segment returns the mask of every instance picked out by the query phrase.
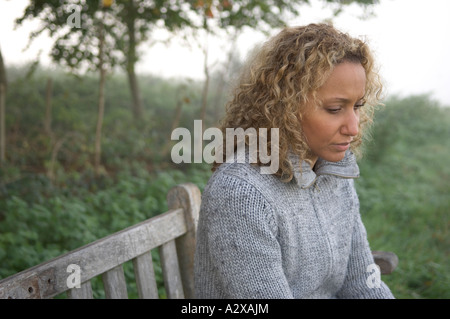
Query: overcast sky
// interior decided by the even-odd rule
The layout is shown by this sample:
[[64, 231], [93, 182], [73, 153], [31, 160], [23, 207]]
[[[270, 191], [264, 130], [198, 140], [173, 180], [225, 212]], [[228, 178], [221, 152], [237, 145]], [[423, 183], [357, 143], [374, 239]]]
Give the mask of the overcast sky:
[[[375, 8], [375, 17], [360, 19], [361, 10], [356, 6], [351, 6], [333, 22], [336, 27], [354, 36], [363, 36], [368, 40], [375, 54], [389, 94], [399, 94], [403, 96], [414, 94], [429, 93], [446, 105], [450, 105], [450, 0], [383, 0]], [[30, 31], [36, 28], [36, 23], [27, 23], [14, 31], [14, 19], [20, 16], [29, 0], [0, 0], [0, 46], [6, 64], [21, 63], [35, 59], [38, 51], [42, 50], [42, 60], [44, 64], [50, 63], [47, 54], [53, 42], [42, 35], [27, 51], [22, 51], [26, 46]], [[151, 47], [140, 47], [143, 54], [139, 67], [139, 73], [149, 73], [170, 77], [181, 77], [203, 78], [203, 55], [199, 50], [177, 45], [168, 46], [162, 45], [155, 45]], [[289, 22], [289, 25], [302, 25], [313, 22], [318, 22], [330, 16], [330, 11], [323, 8], [321, 2], [312, 0], [313, 6], [303, 6], [301, 15]], [[254, 45], [266, 39], [261, 35], [247, 30], [241, 37], [238, 43], [240, 54], [244, 56]], [[223, 60], [226, 56], [227, 43], [222, 43], [211, 38], [209, 44], [210, 52], [209, 61]]]

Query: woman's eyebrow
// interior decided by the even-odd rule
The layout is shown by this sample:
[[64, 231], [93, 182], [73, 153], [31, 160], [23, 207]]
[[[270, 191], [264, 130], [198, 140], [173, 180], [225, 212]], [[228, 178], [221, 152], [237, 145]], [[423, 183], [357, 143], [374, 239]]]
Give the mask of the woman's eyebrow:
[[[324, 100], [324, 102], [338, 102], [347, 103], [351, 103], [353, 100], [347, 98], [341, 97], [335, 97], [333, 98], [329, 98]], [[357, 102], [362, 101], [364, 101], [365, 97], [364, 96], [358, 99], [357, 98]]]

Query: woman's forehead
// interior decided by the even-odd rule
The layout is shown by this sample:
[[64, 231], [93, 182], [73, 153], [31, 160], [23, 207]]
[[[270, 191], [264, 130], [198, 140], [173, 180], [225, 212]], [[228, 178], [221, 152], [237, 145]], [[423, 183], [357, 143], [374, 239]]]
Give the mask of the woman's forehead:
[[336, 65], [321, 87], [316, 91], [320, 99], [325, 100], [329, 99], [340, 100], [342, 101], [347, 99], [349, 100], [360, 99], [365, 95], [366, 81], [366, 75], [365, 70], [360, 63], [346, 62]]

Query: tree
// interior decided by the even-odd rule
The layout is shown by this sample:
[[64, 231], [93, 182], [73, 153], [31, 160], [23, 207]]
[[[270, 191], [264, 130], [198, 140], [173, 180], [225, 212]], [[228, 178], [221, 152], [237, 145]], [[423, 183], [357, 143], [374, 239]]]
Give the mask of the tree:
[[[109, 0], [111, 13], [108, 20], [103, 21], [105, 30], [105, 58], [112, 66], [119, 65], [127, 72], [132, 100], [131, 107], [136, 120], [142, 119], [143, 108], [136, 76], [136, 64], [139, 59], [138, 46], [150, 39], [153, 30], [163, 28], [173, 32], [187, 27], [195, 32], [200, 29], [215, 30], [219, 29], [236, 30], [248, 27], [264, 31], [283, 25], [286, 14], [298, 15], [300, 4], [309, 3], [309, 0], [114, 0]], [[98, 65], [98, 37], [92, 29], [98, 19], [99, 7], [97, 1], [61, 0], [31, 0], [25, 10], [23, 16], [16, 20], [17, 25], [27, 20], [39, 19], [42, 23], [40, 28], [30, 36], [30, 41], [46, 30], [55, 41], [51, 56], [57, 62], [67, 66], [74, 71], [82, 71]], [[378, 0], [321, 0], [325, 3], [336, 6], [336, 13], [345, 5], [356, 3], [365, 7], [378, 2]]]
[[[107, 0], [111, 5], [108, 17], [102, 21], [104, 28], [104, 63], [111, 69], [119, 65], [127, 72], [132, 100], [131, 109], [136, 120], [142, 119], [143, 113], [143, 108], [138, 86], [135, 67], [138, 60], [137, 48], [142, 42], [147, 41], [151, 31], [155, 29], [157, 24], [163, 24], [165, 28], [171, 31], [191, 23], [187, 16], [189, 4], [179, 0], [157, 0], [153, 1], [145, 0], [118, 0], [114, 2]], [[75, 72], [81, 72], [92, 69], [96, 70], [99, 62], [98, 55], [98, 35], [94, 30], [100, 15], [100, 7], [96, 1], [87, 1], [81, 4], [76, 0], [68, 0], [63, 2], [58, 0], [47, 1], [37, 0], [30, 0], [30, 4], [26, 8], [22, 17], [16, 20], [16, 24], [22, 24], [25, 20], [38, 19], [42, 22], [41, 27], [30, 35], [30, 42], [43, 32], [48, 31], [50, 37], [54, 38], [55, 42], [51, 52], [52, 59], [58, 63], [67, 67]]]
[[[53, 22], [50, 26], [50, 34], [54, 34], [59, 33], [58, 37], [52, 52], [53, 58], [73, 70], [81, 66], [85, 66], [90, 70], [99, 72], [98, 108], [95, 135], [94, 160], [94, 168], [96, 175], [99, 175], [101, 160], [101, 141], [103, 121], [105, 105], [105, 85], [107, 72], [113, 69], [117, 62], [115, 58], [112, 54], [107, 54], [112, 52], [111, 47], [114, 42], [111, 36], [107, 37], [107, 27], [111, 28], [112, 20], [107, 12], [111, 5], [111, 0], [103, 0], [95, 5], [92, 5], [87, 9], [92, 18], [89, 21], [89, 27], [81, 28], [81, 7], [72, 4], [67, 7], [60, 5], [58, 1], [50, 1], [46, 3], [39, 1], [35, 1], [25, 10], [32, 13], [47, 15]], [[50, 89], [48, 86], [45, 125], [45, 130], [52, 137], [50, 125]], [[57, 24], [63, 27], [75, 27], [79, 33], [63, 32], [67, 30], [56, 31]], [[65, 19], [61, 13], [64, 9], [73, 13]], [[60, 146], [58, 143], [65, 140], [65, 137], [55, 143], [54, 150], [57, 150]], [[78, 42], [83, 48], [76, 48], [74, 38], [78, 37]], [[32, 35], [32, 38], [43, 31], [42, 29]], [[52, 13], [60, 12], [60, 15], [52, 14]], [[66, 26], [62, 25], [64, 22]]]
[[95, 144], [94, 159], [94, 167], [96, 176], [98, 176], [100, 172], [101, 156], [101, 140], [103, 123], [105, 104], [105, 86], [106, 78], [105, 57], [105, 34], [103, 21], [105, 21], [106, 15], [106, 9], [110, 7], [111, 3], [108, 1], [103, 0], [102, 7], [103, 11], [102, 13], [102, 17], [98, 23], [98, 27], [97, 29], [99, 42], [98, 55], [99, 62], [98, 66], [99, 76], [99, 85], [98, 108], [98, 112], [96, 130]]
[[[203, 28], [214, 29], [212, 28], [226, 29], [235, 31], [247, 27], [264, 32], [268, 32], [275, 27], [280, 27], [285, 25], [290, 16], [299, 16], [302, 5], [310, 4], [310, 0], [193, 0], [193, 7], [202, 18]], [[334, 15], [339, 15], [345, 6], [352, 4], [356, 4], [361, 6], [365, 9], [370, 8], [380, 0], [321, 0], [325, 5], [330, 7], [334, 10]]]

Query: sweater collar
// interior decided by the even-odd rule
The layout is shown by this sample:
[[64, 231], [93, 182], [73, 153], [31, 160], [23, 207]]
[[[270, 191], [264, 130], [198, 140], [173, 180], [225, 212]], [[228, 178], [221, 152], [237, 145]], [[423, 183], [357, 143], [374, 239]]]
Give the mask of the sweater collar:
[[355, 155], [351, 151], [347, 151], [344, 158], [338, 162], [330, 162], [320, 158], [317, 161], [313, 169], [310, 166], [306, 161], [302, 161], [301, 166], [301, 170], [299, 164], [300, 160], [299, 157], [291, 152], [289, 155], [289, 159], [293, 166], [293, 173], [298, 185], [303, 188], [307, 188], [314, 184], [317, 177], [321, 175], [332, 175], [344, 178], [358, 178], [360, 174]]

